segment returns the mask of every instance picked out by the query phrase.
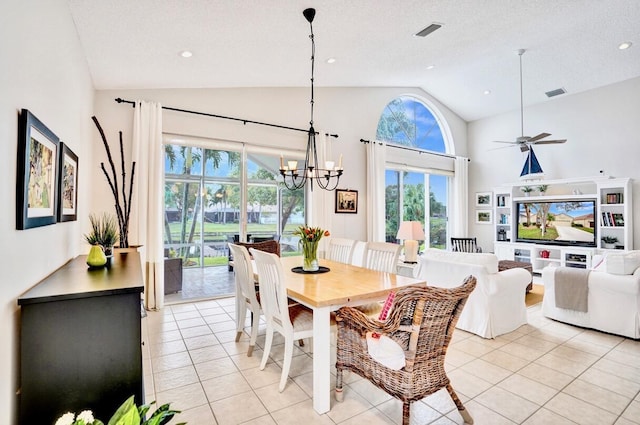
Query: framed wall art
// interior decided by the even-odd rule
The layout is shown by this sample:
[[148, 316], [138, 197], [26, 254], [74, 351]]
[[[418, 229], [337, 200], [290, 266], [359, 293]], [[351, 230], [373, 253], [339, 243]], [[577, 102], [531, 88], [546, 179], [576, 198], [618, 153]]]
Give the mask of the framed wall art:
[[60, 142], [59, 148], [60, 152], [58, 165], [59, 171], [58, 221], [60, 222], [73, 221], [77, 220], [77, 204], [78, 172], [78, 157], [65, 143]]
[[490, 192], [478, 192], [480, 193], [476, 193], [476, 207], [491, 207], [492, 205], [492, 193]]
[[491, 224], [492, 222], [492, 211], [490, 210], [476, 210], [476, 223], [479, 224]]
[[335, 205], [335, 213], [357, 213], [358, 196], [358, 192], [354, 190], [346, 190], [336, 189], [335, 194], [336, 194]]
[[53, 224], [57, 221], [58, 189], [58, 168], [59, 138], [28, 110], [22, 109], [19, 120], [19, 128], [16, 197], [16, 228], [20, 230]]

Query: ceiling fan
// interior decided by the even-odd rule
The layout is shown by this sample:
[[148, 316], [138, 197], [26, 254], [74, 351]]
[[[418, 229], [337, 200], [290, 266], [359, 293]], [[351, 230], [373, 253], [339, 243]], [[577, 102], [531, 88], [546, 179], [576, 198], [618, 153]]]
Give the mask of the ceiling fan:
[[520, 107], [521, 129], [521, 136], [517, 137], [515, 141], [493, 141], [495, 142], [508, 144], [519, 147], [522, 152], [528, 151], [531, 145], [538, 144], [554, 144], [565, 143], [567, 139], [549, 140], [542, 140], [551, 135], [552, 134], [544, 132], [532, 137], [528, 136], [524, 136], [523, 100], [522, 66], [522, 56], [526, 50], [524, 49], [520, 49], [516, 52], [519, 56], [520, 70]]

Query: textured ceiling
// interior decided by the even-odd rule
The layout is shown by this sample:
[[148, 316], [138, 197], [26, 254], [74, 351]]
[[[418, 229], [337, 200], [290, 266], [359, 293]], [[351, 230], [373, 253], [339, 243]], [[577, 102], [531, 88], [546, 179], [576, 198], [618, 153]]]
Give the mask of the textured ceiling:
[[[318, 0], [314, 2], [287, 0], [68, 0], [96, 89], [262, 87], [309, 87], [311, 44], [308, 38], [309, 26], [301, 11], [311, 6], [317, 10], [314, 26], [316, 46], [316, 87], [421, 87], [466, 120], [470, 121], [519, 108], [519, 78], [517, 48], [528, 49], [523, 58], [525, 106], [547, 101], [544, 92], [562, 87], [568, 92], [565, 96], [640, 76], [640, 0], [384, 0]], [[412, 35], [434, 22], [443, 24], [442, 28], [423, 39]], [[623, 52], [616, 48], [623, 40], [636, 43]], [[186, 49], [193, 51], [191, 59], [181, 58], [178, 53]], [[325, 63], [328, 57], [336, 57], [334, 65]]]

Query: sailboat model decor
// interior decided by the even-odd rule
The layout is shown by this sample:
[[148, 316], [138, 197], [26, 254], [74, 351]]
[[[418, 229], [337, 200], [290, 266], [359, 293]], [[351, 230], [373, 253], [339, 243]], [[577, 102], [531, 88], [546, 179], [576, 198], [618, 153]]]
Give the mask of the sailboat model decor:
[[528, 154], [520, 175], [520, 179], [539, 179], [544, 177], [544, 173], [535, 154], [532, 146], [529, 146]]

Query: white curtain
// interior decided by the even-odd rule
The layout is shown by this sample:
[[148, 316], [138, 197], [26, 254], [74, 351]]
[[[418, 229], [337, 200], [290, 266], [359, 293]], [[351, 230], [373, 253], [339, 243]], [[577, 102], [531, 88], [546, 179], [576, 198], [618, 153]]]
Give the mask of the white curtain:
[[453, 185], [452, 219], [451, 237], [467, 237], [468, 227], [468, 159], [464, 157], [456, 157], [454, 164], [455, 168], [454, 172]]
[[367, 146], [367, 240], [375, 242], [385, 242], [385, 174], [386, 152], [386, 143], [378, 141], [371, 141]]
[[[314, 189], [311, 195], [312, 203], [311, 214], [307, 221], [308, 226], [320, 227], [331, 232], [331, 214], [333, 210], [332, 203], [335, 192], [322, 189], [314, 182]], [[337, 159], [331, 157], [330, 140], [324, 131], [320, 131], [316, 138], [316, 144], [318, 159], [318, 165], [323, 168], [326, 160], [330, 160], [335, 161], [337, 166]], [[324, 257], [326, 238], [320, 240], [319, 249], [319, 253], [320, 257]], [[332, 181], [328, 184], [333, 185]]]
[[162, 108], [159, 103], [151, 102], [136, 101], [134, 116], [133, 159], [136, 163], [136, 201], [133, 205], [132, 212], [136, 234], [133, 235], [138, 244], [142, 245], [141, 252], [145, 285], [144, 292], [144, 305], [146, 309], [153, 310], [161, 309], [164, 304], [164, 266], [163, 243], [163, 225], [162, 214], [164, 209], [163, 200], [164, 191], [162, 129]]

